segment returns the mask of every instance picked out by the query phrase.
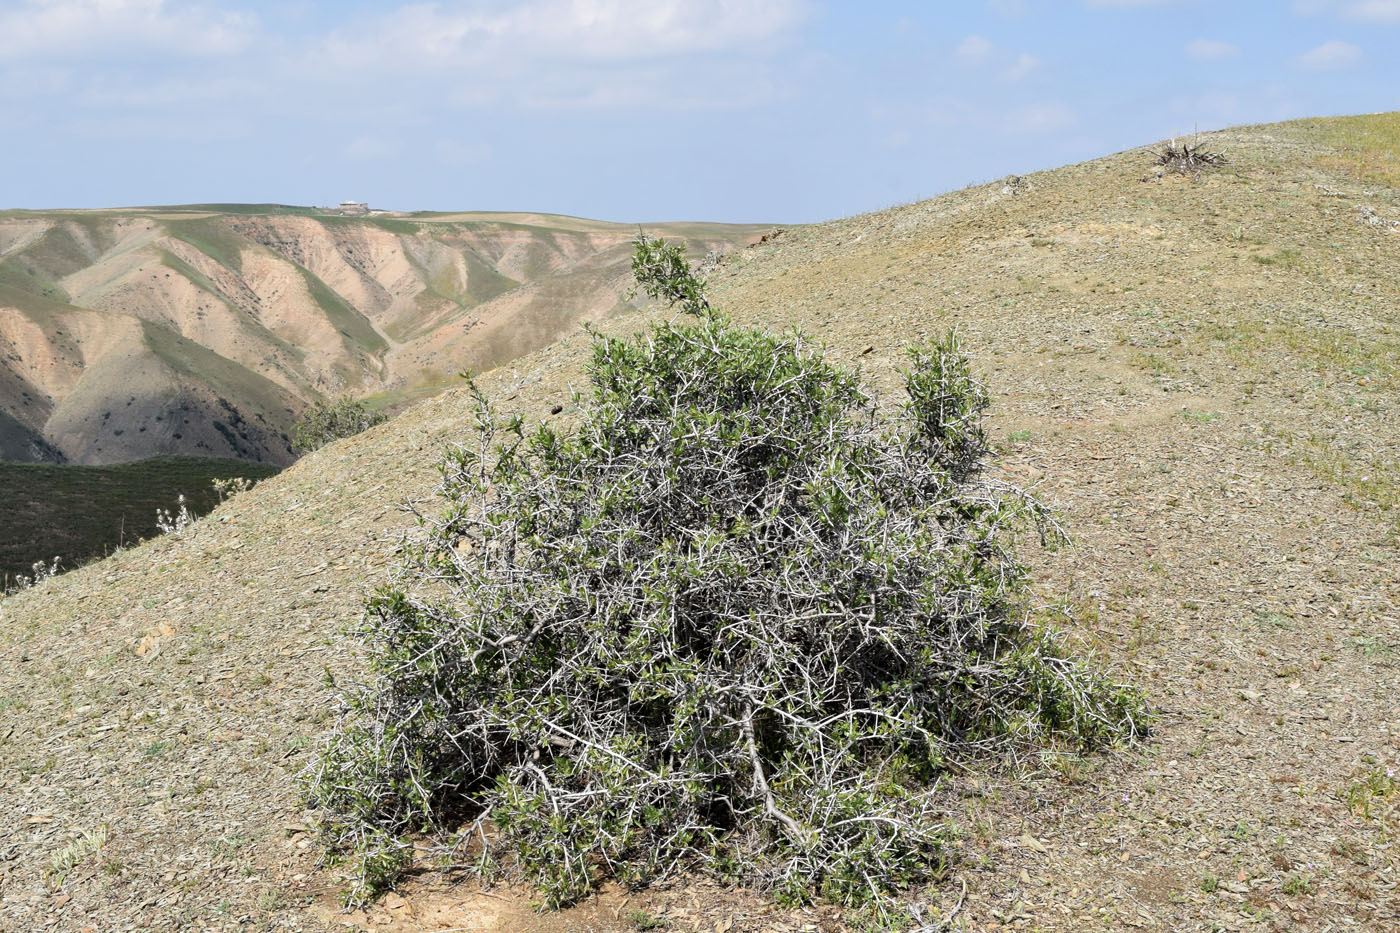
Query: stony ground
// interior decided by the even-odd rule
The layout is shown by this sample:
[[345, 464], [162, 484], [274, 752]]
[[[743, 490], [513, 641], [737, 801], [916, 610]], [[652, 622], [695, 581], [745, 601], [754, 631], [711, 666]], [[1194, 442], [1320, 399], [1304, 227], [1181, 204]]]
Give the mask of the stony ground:
[[[1155, 176], [1140, 151], [821, 226], [792, 230], [733, 257], [710, 275], [717, 299], [744, 321], [800, 326], [888, 390], [907, 340], [957, 325], [993, 392], [1002, 470], [1057, 503], [1075, 546], [1048, 554], [1027, 545], [1043, 603], [1069, 606], [1068, 632], [1150, 695], [1160, 722], [1145, 746], [1088, 758], [1048, 755], [1021, 774], [962, 774], [948, 781], [948, 806], [962, 823], [961, 856], [948, 881], [918, 897], [933, 928], [980, 930], [1394, 930], [1400, 927], [1400, 439], [1395, 392], [1400, 384], [1400, 209], [1387, 155], [1355, 124], [1283, 124], [1214, 135], [1232, 162], [1195, 180]], [[486, 891], [424, 874], [368, 911], [340, 912], [334, 871], [319, 864], [294, 781], [334, 711], [324, 674], [352, 675], [356, 657], [337, 632], [388, 569], [395, 540], [411, 526], [398, 503], [431, 496], [437, 453], [469, 423], [465, 394], [450, 391], [365, 434], [320, 451], [190, 528], [0, 600], [0, 929], [751, 930], [837, 930], [844, 921], [832, 910], [780, 911], [757, 895], [697, 881], [639, 893], [611, 890], [563, 914], [535, 915], [526, 892]], [[542, 418], [578, 384], [585, 343], [574, 337], [485, 380], [503, 408]], [[1400, 117], [1377, 117], [1382, 138], [1400, 138]]]

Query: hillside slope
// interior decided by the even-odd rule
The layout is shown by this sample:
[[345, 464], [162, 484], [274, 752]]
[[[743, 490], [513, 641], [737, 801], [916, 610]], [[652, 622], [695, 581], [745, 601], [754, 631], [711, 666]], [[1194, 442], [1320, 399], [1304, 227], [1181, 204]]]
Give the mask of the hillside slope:
[[[99, 211], [0, 212], [0, 460], [112, 463], [155, 455], [223, 456], [285, 464], [292, 459], [287, 430], [309, 400], [342, 393], [382, 395], [387, 402], [442, 384], [461, 368], [487, 369], [548, 344], [582, 320], [599, 320], [622, 308], [633, 226], [535, 214], [432, 214], [345, 216], [315, 209], [249, 205], [200, 206]], [[686, 237], [697, 255], [744, 245], [759, 228], [733, 225], [657, 224], [648, 228]]]
[[[1400, 236], [1383, 222], [1400, 214], [1400, 115], [1243, 128], [1210, 135], [1232, 162], [1197, 179], [1155, 179], [1141, 150], [794, 232], [743, 252], [712, 274], [715, 298], [743, 321], [804, 328], [880, 385], [894, 387], [904, 341], [956, 325], [995, 397], [993, 435], [1007, 450], [1001, 469], [1058, 503], [1073, 549], [1032, 556], [1038, 593], [1076, 607], [1071, 633], [1145, 688], [1161, 715], [1156, 737], [1142, 749], [1110, 757], [1046, 756], [1020, 778], [950, 779], [946, 804], [969, 828], [952, 881], [928, 894], [929, 912], [974, 930], [1392, 929], [1400, 925], [1400, 790], [1386, 770], [1400, 771], [1400, 474], [1395, 396], [1400, 380]], [[470, 427], [470, 401], [457, 389], [413, 407], [389, 423], [310, 455], [177, 537], [159, 539], [0, 602], [0, 833], [0, 928], [160, 925], [178, 928], [635, 929], [634, 909], [677, 929], [840, 929], [826, 910], [779, 911], [753, 896], [700, 883], [637, 893], [613, 891], [563, 914], [535, 917], [527, 894], [445, 886], [430, 872], [368, 913], [338, 914], [333, 872], [318, 866], [293, 780], [331, 716], [323, 672], [353, 677], [358, 663], [336, 628], [355, 619], [362, 592], [384, 578], [394, 542], [410, 525], [398, 503], [430, 498], [440, 449]], [[542, 419], [578, 385], [587, 343], [575, 334], [482, 380], [503, 409]], [[636, 330], [662, 313], [613, 318], [609, 330]], [[49, 870], [65, 851], [87, 852], [61, 877]], [[105, 845], [74, 845], [105, 825]]]

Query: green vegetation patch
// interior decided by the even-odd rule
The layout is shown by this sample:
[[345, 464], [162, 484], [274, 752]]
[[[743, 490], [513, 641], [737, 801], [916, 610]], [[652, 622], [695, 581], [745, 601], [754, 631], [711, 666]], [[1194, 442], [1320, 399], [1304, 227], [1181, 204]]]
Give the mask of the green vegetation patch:
[[298, 266], [307, 286], [309, 294], [343, 336], [356, 348], [373, 353], [383, 352], [388, 349], [388, 344], [367, 318], [347, 302], [322, 280], [304, 267]]
[[[436, 308], [438, 300], [447, 300], [465, 311], [497, 297], [518, 286], [519, 282], [499, 272], [473, 250], [465, 249], [462, 254], [466, 267], [466, 283], [462, 282], [455, 263], [444, 262], [435, 269], [431, 269], [406, 249], [405, 254], [413, 265], [421, 271], [427, 285], [415, 298], [416, 305], [425, 311]], [[396, 340], [407, 341], [436, 325], [433, 317], [426, 316], [411, 328], [400, 326], [390, 333]]]
[[204, 514], [218, 504], [213, 479], [237, 477], [257, 481], [279, 472], [275, 466], [245, 461], [201, 458], [162, 457], [111, 466], [48, 465], [0, 462], [0, 502], [5, 502], [5, 521], [0, 527], [0, 577], [7, 587], [19, 575], [30, 576], [33, 563], [61, 558], [60, 569], [69, 569], [156, 533], [156, 509], [174, 510], [181, 494], [194, 514]]
[[67, 301], [69, 296], [52, 278], [37, 270], [21, 257], [13, 256], [0, 260], [0, 288], [6, 288], [55, 301]]
[[[0, 261], [0, 283], [32, 294], [55, 300], [65, 301], [69, 298], [59, 283], [63, 278], [88, 266], [95, 260], [92, 251], [103, 238], [100, 225], [93, 222], [79, 223], [65, 219], [13, 254]], [[88, 230], [94, 246], [84, 245], [73, 231], [81, 227]]]
[[220, 217], [203, 218], [181, 219], [164, 221], [171, 236], [189, 244], [227, 268], [237, 272], [242, 271], [242, 251], [251, 244], [235, 231]]
[[225, 398], [238, 400], [241, 406], [253, 411], [273, 413], [285, 412], [289, 416], [287, 421], [266, 427], [280, 431], [289, 426], [293, 397], [271, 380], [157, 322], [143, 320], [141, 324], [147, 347], [175, 372], [188, 377], [198, 384], [207, 385]]
[[465, 291], [462, 296], [469, 307], [491, 300], [519, 285], [517, 281], [499, 272], [485, 260], [473, 251], [468, 250], [464, 254], [468, 276]]
[[162, 265], [176, 272], [220, 302], [233, 309], [236, 313], [240, 313], [238, 308], [231, 303], [216, 286], [214, 282], [193, 266], [170, 251], [161, 249], [159, 253]]
[[23, 248], [22, 253], [27, 263], [41, 275], [56, 280], [85, 268], [93, 262], [94, 256], [90, 253], [90, 249], [76, 238], [68, 221], [47, 229], [36, 241]]
[[387, 420], [387, 414], [370, 410], [365, 403], [346, 397], [319, 401], [306, 411], [295, 428], [294, 445], [297, 450], [305, 452], [315, 450], [332, 442], [355, 435]]
[[1400, 188], [1400, 112], [1309, 120], [1305, 122], [1324, 142], [1337, 149], [1337, 155], [1319, 159], [1321, 165], [1335, 167], [1360, 180]]
[[144, 209], [155, 212], [185, 211], [192, 212], [205, 212], [241, 216], [285, 215], [300, 216], [309, 216], [322, 212], [319, 208], [269, 203], [209, 203], [207, 204], [195, 204], [148, 207]]
[[423, 233], [423, 224], [401, 218], [370, 215], [342, 215], [329, 213], [317, 215], [317, 219], [326, 227], [355, 227], [372, 226], [396, 235], [417, 236]]

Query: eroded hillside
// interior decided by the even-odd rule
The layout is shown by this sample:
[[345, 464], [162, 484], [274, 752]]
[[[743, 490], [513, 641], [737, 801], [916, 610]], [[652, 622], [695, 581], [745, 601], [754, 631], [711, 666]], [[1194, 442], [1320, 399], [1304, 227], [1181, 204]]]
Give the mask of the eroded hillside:
[[[1019, 774], [948, 778], [945, 804], [966, 829], [948, 881], [913, 896], [935, 930], [1394, 930], [1400, 927], [1400, 563], [1396, 393], [1400, 385], [1400, 232], [1400, 115], [1243, 128], [1209, 136], [1231, 163], [1197, 178], [1155, 177], [1141, 150], [794, 232], [742, 252], [711, 275], [715, 298], [745, 322], [803, 328], [876, 383], [894, 387], [905, 341], [956, 325], [995, 399], [993, 435], [1004, 451], [1001, 469], [1056, 504], [1074, 547], [1044, 554], [1027, 541], [1039, 601], [1067, 600], [1071, 636], [1145, 689], [1159, 716], [1155, 738], [1139, 749], [1105, 756], [1046, 755]], [[322, 675], [358, 676], [360, 661], [337, 629], [355, 618], [363, 591], [385, 579], [398, 535], [412, 527], [399, 502], [430, 502], [440, 450], [471, 430], [471, 399], [457, 389], [417, 405], [387, 424], [316, 452], [175, 537], [164, 537], [0, 601], [0, 876], [0, 928], [96, 927], [623, 930], [757, 930], [842, 929], [829, 909], [782, 910], [754, 895], [700, 882], [638, 892], [612, 890], [562, 914], [535, 915], [528, 892], [453, 887], [432, 867], [369, 911], [340, 913], [334, 871], [319, 864], [294, 780], [334, 713]], [[565, 420], [588, 345], [575, 334], [482, 379], [505, 412]], [[662, 313], [616, 316], [605, 328], [635, 331]], [[51, 866], [66, 851], [77, 861], [60, 874]]]
[[[0, 459], [110, 463], [167, 453], [290, 462], [289, 427], [309, 400], [344, 393], [379, 396], [388, 403], [440, 386], [461, 368], [488, 369], [552, 342], [584, 321], [598, 321], [622, 308], [633, 227], [542, 215], [488, 214], [340, 215], [311, 209], [227, 205], [114, 211], [0, 212]], [[686, 237], [697, 254], [743, 246], [756, 232], [749, 226], [659, 224], [655, 229]]]

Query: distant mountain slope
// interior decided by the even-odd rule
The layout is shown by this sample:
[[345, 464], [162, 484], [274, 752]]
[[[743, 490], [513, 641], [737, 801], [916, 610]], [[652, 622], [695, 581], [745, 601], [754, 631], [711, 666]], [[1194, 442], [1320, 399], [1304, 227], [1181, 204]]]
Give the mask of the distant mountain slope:
[[[198, 205], [97, 211], [0, 212], [0, 459], [101, 464], [157, 455], [197, 455], [290, 463], [289, 428], [302, 408], [314, 398], [342, 393], [398, 398], [443, 382], [461, 368], [487, 369], [548, 344], [583, 320], [601, 320], [622, 306], [633, 226], [538, 214], [376, 214], [363, 216], [272, 205]], [[649, 224], [646, 229], [686, 238], [696, 254], [744, 246], [762, 228], [735, 225]]]

